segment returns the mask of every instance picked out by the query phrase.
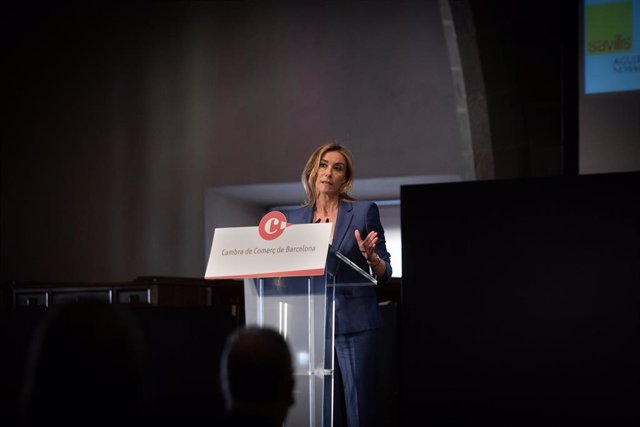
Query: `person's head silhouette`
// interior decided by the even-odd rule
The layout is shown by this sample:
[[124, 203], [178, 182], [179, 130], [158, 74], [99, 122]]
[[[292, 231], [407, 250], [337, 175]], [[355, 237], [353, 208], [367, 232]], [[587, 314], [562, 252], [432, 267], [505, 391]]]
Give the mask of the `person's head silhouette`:
[[141, 416], [139, 409], [143, 380], [143, 349], [140, 343], [140, 333], [125, 308], [109, 304], [85, 302], [51, 306], [33, 337], [27, 362], [21, 398], [21, 420], [24, 425], [34, 426], [61, 423], [68, 425], [111, 425], [125, 419], [136, 421]]
[[285, 338], [275, 330], [264, 327], [249, 326], [235, 331], [229, 336], [222, 354], [220, 369], [221, 385], [227, 409], [227, 413], [223, 425], [247, 425], [282, 426], [289, 409], [294, 402], [293, 390], [294, 382], [291, 353]]

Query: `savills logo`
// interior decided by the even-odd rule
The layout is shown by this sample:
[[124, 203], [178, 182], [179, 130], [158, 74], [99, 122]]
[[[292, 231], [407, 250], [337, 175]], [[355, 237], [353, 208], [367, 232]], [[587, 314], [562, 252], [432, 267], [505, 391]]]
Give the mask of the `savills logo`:
[[606, 3], [586, 5], [586, 46], [588, 55], [616, 53], [631, 51], [632, 47], [632, 1], [622, 1]]

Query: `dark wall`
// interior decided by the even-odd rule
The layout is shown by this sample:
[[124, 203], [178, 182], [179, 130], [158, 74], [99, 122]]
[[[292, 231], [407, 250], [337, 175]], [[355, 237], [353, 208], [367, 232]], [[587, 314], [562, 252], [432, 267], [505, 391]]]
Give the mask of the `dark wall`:
[[[481, 67], [491, 139], [495, 178], [557, 175], [563, 173], [563, 108], [577, 109], [577, 98], [563, 101], [563, 84], [577, 85], [577, 66], [564, 45], [570, 43], [569, 49], [575, 49], [572, 43], [577, 35], [566, 34], [563, 29], [577, 20], [577, 10], [571, 1], [516, 2], [501, 0], [468, 1], [471, 11], [470, 20], [475, 29], [478, 53], [478, 63], [468, 65], [469, 70], [464, 72], [471, 74], [474, 68]], [[573, 81], [567, 81], [562, 68], [569, 66], [575, 70]], [[472, 83], [467, 90], [474, 91], [476, 86]], [[464, 19], [459, 25], [465, 26]]]
[[[0, 155], [0, 280], [125, 281], [141, 275], [203, 276], [205, 268], [204, 196], [209, 187], [233, 185], [298, 183], [302, 168], [313, 148], [336, 137], [353, 150], [358, 178], [446, 175], [460, 176], [462, 166], [450, 68], [438, 1], [402, 2], [379, 0], [364, 2], [231, 1], [199, 2], [151, 1], [44, 5], [13, 3], [0, 18], [8, 84], [3, 99], [7, 110]], [[35, 247], [42, 256], [31, 256]], [[284, 203], [274, 198], [269, 205]]]
[[405, 425], [418, 418], [422, 425], [632, 425], [640, 421], [640, 301], [640, 173], [406, 186], [402, 188], [403, 290], [400, 321], [401, 415]]

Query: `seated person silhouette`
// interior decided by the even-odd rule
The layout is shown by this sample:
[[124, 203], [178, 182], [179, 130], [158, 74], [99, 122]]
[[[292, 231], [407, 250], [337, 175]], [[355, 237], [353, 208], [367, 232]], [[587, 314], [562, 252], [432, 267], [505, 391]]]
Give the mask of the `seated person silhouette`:
[[83, 302], [55, 305], [48, 309], [33, 336], [30, 344], [20, 402], [21, 423], [26, 426], [57, 425], [75, 426], [102, 425], [115, 425], [125, 422], [133, 422], [139, 425], [142, 417], [140, 409], [142, 395], [144, 354], [138, 330], [125, 308], [109, 304]]
[[294, 402], [293, 392], [294, 382], [291, 353], [285, 338], [275, 330], [264, 327], [249, 326], [235, 331], [229, 336], [222, 354], [220, 368], [221, 387], [226, 406], [226, 412], [219, 425], [227, 427], [235, 426], [276, 427], [282, 426], [289, 410]]

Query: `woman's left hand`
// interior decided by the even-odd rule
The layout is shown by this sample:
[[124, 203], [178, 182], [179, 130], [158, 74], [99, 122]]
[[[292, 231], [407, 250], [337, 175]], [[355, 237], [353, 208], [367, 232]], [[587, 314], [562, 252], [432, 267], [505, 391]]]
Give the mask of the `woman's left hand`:
[[357, 228], [355, 231], [355, 237], [359, 247], [360, 252], [370, 265], [377, 263], [378, 256], [375, 252], [375, 247], [378, 240], [378, 234], [376, 231], [372, 231], [366, 236], [364, 240], [361, 238], [361, 234]]

